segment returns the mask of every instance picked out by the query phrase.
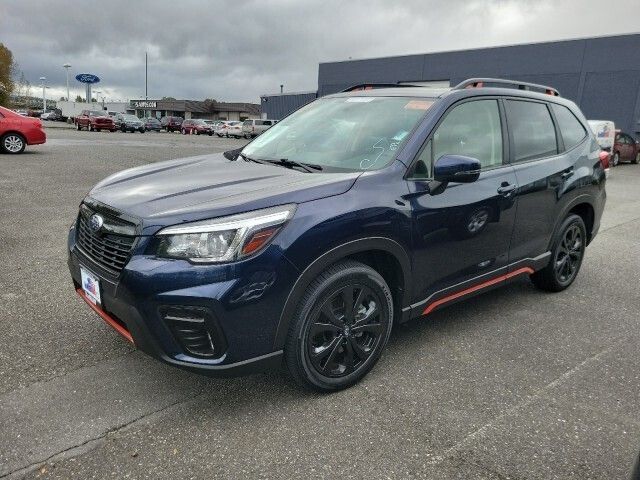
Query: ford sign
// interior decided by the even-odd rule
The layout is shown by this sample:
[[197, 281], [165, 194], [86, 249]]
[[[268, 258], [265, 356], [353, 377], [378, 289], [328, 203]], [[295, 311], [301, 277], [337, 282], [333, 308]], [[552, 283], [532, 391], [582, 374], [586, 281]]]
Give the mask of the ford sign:
[[92, 84], [100, 82], [100, 78], [98, 76], [91, 74], [79, 74], [75, 76], [76, 80], [82, 83]]

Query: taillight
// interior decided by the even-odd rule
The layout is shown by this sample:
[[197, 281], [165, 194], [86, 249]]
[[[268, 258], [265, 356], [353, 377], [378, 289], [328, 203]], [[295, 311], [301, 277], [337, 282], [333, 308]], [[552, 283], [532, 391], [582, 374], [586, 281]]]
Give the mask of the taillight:
[[603, 151], [602, 150], [599, 154], [599, 159], [602, 166], [605, 170], [609, 169], [610, 165], [609, 158], [610, 160], [610, 156], [609, 152]]

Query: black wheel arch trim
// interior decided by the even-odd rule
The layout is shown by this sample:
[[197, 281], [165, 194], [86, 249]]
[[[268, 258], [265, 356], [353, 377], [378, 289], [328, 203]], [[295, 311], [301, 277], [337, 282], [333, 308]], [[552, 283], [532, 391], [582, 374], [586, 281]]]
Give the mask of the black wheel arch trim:
[[593, 224], [591, 227], [592, 231], [588, 231], [588, 226], [585, 221], [585, 227], [587, 227], [587, 245], [590, 243], [594, 236], [593, 231], [597, 219], [596, 214], [597, 210], [594, 204], [593, 196], [589, 194], [582, 194], [575, 197], [569, 202], [564, 207], [556, 218], [552, 234], [549, 240], [548, 247], [550, 249], [561, 225], [573, 208], [581, 204], [588, 204], [594, 212]]
[[410, 304], [410, 289], [412, 274], [410, 257], [404, 248], [396, 241], [386, 237], [369, 237], [350, 241], [330, 249], [318, 257], [302, 271], [295, 283], [288, 296], [279, 319], [274, 342], [274, 350], [283, 349], [290, 324], [300, 299], [309, 285], [320, 273], [333, 264], [349, 256], [373, 250], [381, 250], [390, 254], [397, 260], [401, 267], [404, 285], [400, 306], [401, 306], [399, 314], [404, 315], [408, 313], [404, 307]]

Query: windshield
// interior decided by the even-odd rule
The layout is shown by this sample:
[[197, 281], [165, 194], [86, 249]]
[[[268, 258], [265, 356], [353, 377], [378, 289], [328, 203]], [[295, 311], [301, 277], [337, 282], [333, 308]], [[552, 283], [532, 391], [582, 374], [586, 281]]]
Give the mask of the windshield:
[[134, 115], [125, 115], [123, 116], [124, 120], [129, 121], [139, 121], [139, 118]]
[[367, 97], [356, 96], [320, 99], [302, 108], [272, 127], [244, 148], [243, 155], [260, 160], [276, 160], [285, 159], [302, 163], [308, 163], [339, 170], [369, 170], [382, 168], [391, 161], [401, 142], [405, 139], [435, 100], [427, 98], [387, 97]]
[[90, 111], [89, 114], [91, 116], [100, 116], [104, 115], [104, 113], [100, 111]]

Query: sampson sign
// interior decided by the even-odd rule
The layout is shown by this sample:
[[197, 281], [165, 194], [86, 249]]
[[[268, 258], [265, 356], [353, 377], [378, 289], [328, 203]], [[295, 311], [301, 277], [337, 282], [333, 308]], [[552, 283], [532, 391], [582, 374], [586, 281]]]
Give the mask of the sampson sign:
[[75, 76], [76, 80], [82, 83], [90, 84], [94, 84], [100, 82], [100, 78], [97, 76], [92, 74], [88, 74], [84, 73], [86, 74], [79, 74]]
[[132, 100], [131, 103], [131, 107], [134, 108], [157, 108], [157, 101], [139, 100]]

